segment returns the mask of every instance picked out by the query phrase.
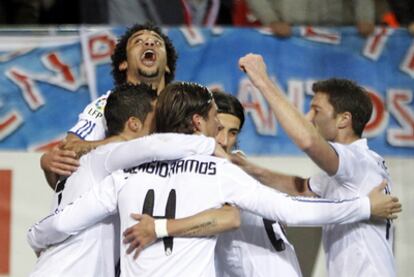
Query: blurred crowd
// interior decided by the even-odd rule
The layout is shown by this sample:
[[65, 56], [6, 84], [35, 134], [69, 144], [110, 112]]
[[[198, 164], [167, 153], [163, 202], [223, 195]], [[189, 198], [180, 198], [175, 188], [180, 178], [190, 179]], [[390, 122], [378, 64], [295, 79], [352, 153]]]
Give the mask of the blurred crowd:
[[373, 30], [375, 25], [385, 24], [394, 27], [407, 27], [414, 35], [414, 1], [410, 0], [251, 0], [82, 0], [1, 0], [0, 5], [0, 25], [4, 26], [15, 25], [33, 25], [92, 24], [129, 25], [135, 23], [143, 23], [150, 21], [159, 25], [190, 25], [207, 26], [222, 25], [245, 26], [267, 26], [276, 36], [287, 37], [291, 35], [291, 27], [295, 25], [334, 26], [349, 26], [354, 25], [362, 36], [368, 36]]

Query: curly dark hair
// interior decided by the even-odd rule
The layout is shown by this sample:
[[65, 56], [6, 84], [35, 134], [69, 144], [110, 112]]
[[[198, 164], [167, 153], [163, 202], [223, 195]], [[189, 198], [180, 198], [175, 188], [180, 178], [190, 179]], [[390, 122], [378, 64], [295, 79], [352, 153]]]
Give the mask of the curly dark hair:
[[136, 24], [129, 28], [127, 30], [118, 40], [113, 53], [111, 56], [112, 64], [112, 73], [116, 86], [126, 82], [126, 71], [119, 71], [119, 65], [123, 62], [127, 60], [127, 56], [126, 49], [129, 38], [135, 33], [141, 30], [147, 30], [155, 32], [163, 39], [165, 44], [167, 55], [167, 64], [171, 72], [165, 72], [165, 81], [167, 85], [174, 79], [175, 75], [176, 63], [178, 56], [175, 48], [168, 36], [163, 33], [160, 28], [150, 23], [142, 25]]

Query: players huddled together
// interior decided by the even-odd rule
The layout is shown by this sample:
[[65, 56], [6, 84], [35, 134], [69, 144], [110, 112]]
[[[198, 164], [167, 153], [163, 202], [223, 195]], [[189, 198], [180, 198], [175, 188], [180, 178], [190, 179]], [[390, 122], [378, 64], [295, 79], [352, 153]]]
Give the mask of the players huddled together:
[[316, 82], [313, 87], [314, 94], [309, 112], [305, 117], [294, 107], [268, 75], [265, 62], [259, 54], [248, 54], [240, 58], [239, 66], [268, 102], [278, 121], [289, 137], [321, 170], [320, 174], [305, 178], [263, 168], [251, 162], [237, 147], [237, 141], [245, 120], [243, 106], [236, 97], [221, 91], [212, 91], [200, 84], [174, 81], [177, 53], [170, 39], [156, 25], [133, 25], [119, 39], [112, 56], [112, 72], [116, 87], [88, 105], [62, 143], [41, 156], [41, 165], [49, 184], [55, 191], [50, 214], [32, 226], [28, 232], [28, 242], [39, 257], [31, 276], [302, 276], [294, 248], [286, 237], [284, 226], [322, 226], [324, 250], [327, 256], [327, 271], [330, 276], [396, 276], [393, 248], [394, 220], [401, 211], [401, 203], [391, 193], [392, 183], [381, 156], [369, 149], [366, 139], [362, 138], [362, 132], [372, 113], [372, 104], [366, 90], [350, 80], [334, 78]]

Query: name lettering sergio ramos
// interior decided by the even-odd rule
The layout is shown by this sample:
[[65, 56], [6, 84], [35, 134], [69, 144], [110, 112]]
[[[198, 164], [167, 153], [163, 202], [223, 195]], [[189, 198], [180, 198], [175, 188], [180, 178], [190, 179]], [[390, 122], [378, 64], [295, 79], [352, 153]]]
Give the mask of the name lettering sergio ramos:
[[139, 172], [145, 172], [145, 173], [158, 175], [161, 177], [167, 177], [173, 174], [188, 173], [193, 173], [205, 175], [216, 175], [216, 163], [211, 161], [209, 162], [201, 162], [197, 160], [187, 159], [188, 160], [164, 161], [158, 161], [150, 163], [146, 163], [141, 165], [124, 170], [124, 172], [131, 174], [136, 174]]

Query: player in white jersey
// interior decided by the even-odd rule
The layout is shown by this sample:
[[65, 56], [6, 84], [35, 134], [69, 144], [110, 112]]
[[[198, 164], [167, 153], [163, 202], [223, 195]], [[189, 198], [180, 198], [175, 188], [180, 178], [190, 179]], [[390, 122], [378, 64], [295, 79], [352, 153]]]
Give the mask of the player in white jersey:
[[[215, 147], [215, 141], [201, 136], [197, 137], [184, 135], [180, 136], [167, 134], [159, 134], [151, 136], [147, 136], [153, 128], [154, 107], [156, 98], [156, 91], [143, 84], [135, 86], [135, 85], [124, 84], [115, 88], [109, 97], [104, 117], [108, 120], [109, 135], [118, 136], [130, 142], [112, 143], [98, 148], [80, 159], [81, 166], [68, 178], [58, 183], [52, 206], [52, 212], [61, 209], [88, 191], [113, 171], [133, 163], [141, 163], [163, 158], [176, 158], [196, 153], [211, 154]], [[115, 276], [115, 265], [114, 261], [118, 261], [119, 253], [119, 220], [117, 215], [112, 216], [55, 246], [50, 248], [43, 252], [30, 276]], [[142, 136], [146, 136], [141, 139], [131, 140]], [[41, 248], [34, 249], [39, 252]]]
[[[293, 224], [316, 225], [327, 223], [346, 223], [369, 218], [371, 213], [388, 217], [392, 211], [398, 211], [398, 204], [393, 201], [392, 197], [383, 195], [379, 193], [371, 194], [371, 204], [367, 197], [341, 201], [335, 201], [291, 198], [261, 185], [240, 169], [225, 160], [209, 156], [194, 155], [178, 160], [152, 162], [114, 173], [79, 199], [59, 212], [50, 216], [31, 228], [28, 234], [29, 241], [34, 245], [48, 246], [62, 240], [118, 210], [121, 221], [121, 231], [136, 223], [131, 216], [137, 209], [156, 217], [169, 218], [184, 217], [211, 208], [215, 208], [227, 203], [233, 204], [271, 219], [276, 219]], [[145, 249], [135, 261], [131, 255], [124, 254], [127, 246], [121, 244], [121, 274], [125, 276], [214, 276], [215, 272], [213, 260], [215, 237], [199, 238], [167, 238]], [[167, 86], [166, 91], [159, 97], [156, 112], [157, 131], [202, 134], [213, 137], [217, 132], [217, 110], [210, 92], [204, 87], [186, 83], [178, 83]], [[166, 219], [156, 220], [157, 231], [160, 236], [168, 236]]]
[[[124, 35], [120, 37], [111, 56], [112, 64], [112, 73], [116, 86], [126, 82], [134, 84], [143, 83], [149, 84], [159, 92], [169, 83], [174, 79], [177, 55], [176, 51], [171, 41], [158, 27], [149, 24], [145, 25], [134, 25], [126, 31]], [[116, 137], [106, 138], [105, 134], [107, 130], [106, 123], [103, 114], [107, 98], [111, 91], [90, 103], [79, 116], [79, 120], [70, 130], [63, 143], [44, 154], [41, 159], [41, 165], [50, 186], [54, 189], [59, 176], [69, 176], [79, 165], [77, 158], [81, 154], [88, 152], [98, 146], [117, 140]]]
[[[265, 183], [272, 185], [280, 190], [293, 194], [310, 195], [338, 199], [367, 195], [374, 184], [387, 179], [385, 193], [390, 194], [392, 184], [383, 159], [376, 153], [369, 149], [366, 140], [361, 138], [363, 130], [370, 118], [372, 111], [372, 103], [365, 89], [348, 80], [342, 79], [331, 79], [315, 83], [312, 88], [315, 94], [313, 98], [310, 111], [307, 116], [309, 121], [294, 108], [280, 90], [271, 80], [267, 74], [266, 67], [261, 56], [250, 54], [240, 59], [239, 65], [247, 74], [252, 82], [261, 92], [269, 103], [278, 121], [289, 136], [324, 172], [307, 180], [258, 168], [247, 162], [238, 160], [250, 173]], [[390, 220], [381, 220], [377, 221], [366, 221], [343, 225], [330, 225], [323, 228], [323, 242], [325, 251], [327, 255], [327, 264], [329, 276], [395, 276], [396, 272], [393, 254], [393, 228]]]
[[[218, 276], [282, 276], [302, 276], [300, 268], [293, 245], [287, 240], [282, 226], [277, 222], [268, 220], [246, 211], [242, 210], [240, 214], [241, 225], [238, 229], [230, 232], [226, 232], [219, 235], [216, 247], [216, 264]], [[229, 153], [235, 148], [237, 141], [237, 137], [243, 126], [244, 120], [244, 110], [241, 104], [237, 98], [231, 95], [220, 92], [214, 92], [214, 98], [218, 108], [218, 117], [221, 124], [216, 140]]]

